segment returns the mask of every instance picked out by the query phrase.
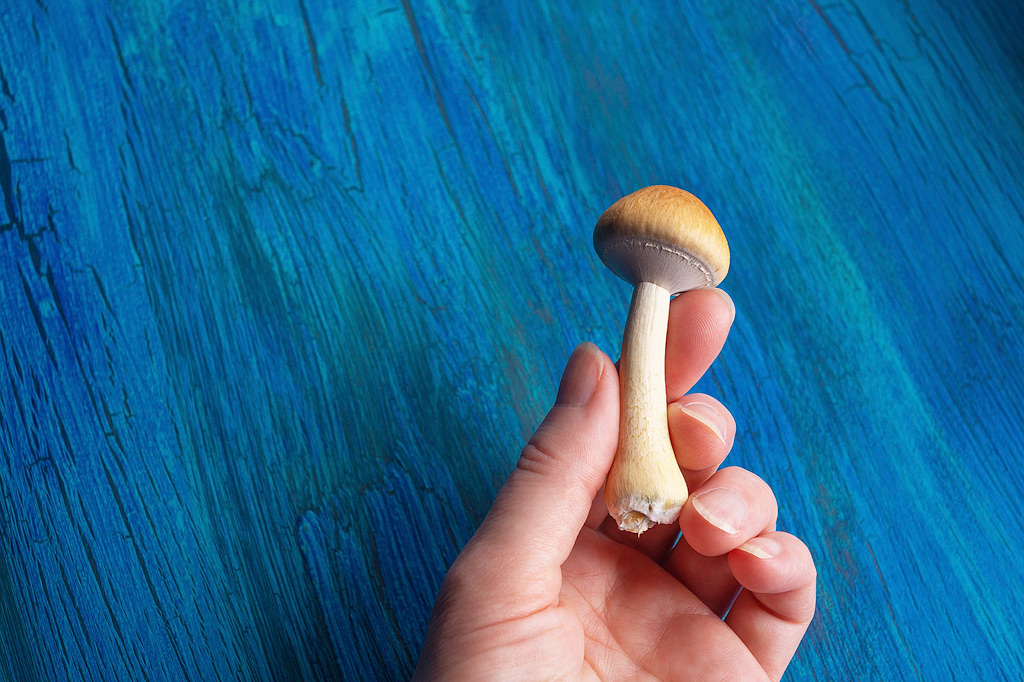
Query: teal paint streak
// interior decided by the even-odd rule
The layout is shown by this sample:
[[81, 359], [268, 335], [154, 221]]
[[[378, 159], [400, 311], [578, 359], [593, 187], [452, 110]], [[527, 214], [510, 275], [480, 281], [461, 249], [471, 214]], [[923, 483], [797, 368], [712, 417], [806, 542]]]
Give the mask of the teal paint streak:
[[697, 3], [668, 12], [659, 2], [612, 8], [514, 3], [332, 6], [307, 0], [289, 7], [174, 2], [56, 9], [25, 2], [1, 10], [0, 63], [0, 533], [3, 537], [0, 672], [21, 679], [259, 679], [406, 678], [413, 665], [434, 591], [552, 399], [562, 365], [576, 342], [592, 338], [615, 357], [629, 293], [591, 253], [590, 230], [597, 215], [621, 194], [653, 181], [683, 185], [708, 201], [731, 239], [735, 262], [726, 284], [740, 315], [722, 357], [699, 387], [731, 405], [741, 429], [733, 461], [751, 468], [776, 486], [782, 526], [806, 537], [820, 564], [822, 609], [789, 679], [978, 679], [1021, 668], [1014, 588], [1020, 583], [1019, 459], [1022, 204], [1020, 77], [1019, 7], [996, 2], [953, 8], [934, 3], [815, 5]]

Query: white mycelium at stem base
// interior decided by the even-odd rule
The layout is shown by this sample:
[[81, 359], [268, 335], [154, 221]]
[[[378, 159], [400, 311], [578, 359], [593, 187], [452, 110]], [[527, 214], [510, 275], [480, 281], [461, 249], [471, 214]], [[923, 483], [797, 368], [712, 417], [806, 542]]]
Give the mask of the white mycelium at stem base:
[[655, 284], [641, 281], [635, 285], [625, 331], [619, 367], [621, 404], [618, 451], [608, 481], [606, 500], [609, 511], [622, 530], [641, 534], [656, 523], [671, 523], [676, 519], [687, 497], [687, 486], [676, 460], [668, 432], [665, 375], [665, 354], [670, 292]]

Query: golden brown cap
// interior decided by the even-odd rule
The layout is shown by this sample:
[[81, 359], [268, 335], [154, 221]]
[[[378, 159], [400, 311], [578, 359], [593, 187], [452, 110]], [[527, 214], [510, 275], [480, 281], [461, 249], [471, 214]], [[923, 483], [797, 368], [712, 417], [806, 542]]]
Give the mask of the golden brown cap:
[[642, 281], [652, 282], [675, 293], [695, 288], [717, 286], [725, 277], [729, 268], [730, 257], [728, 243], [717, 221], [709, 209], [693, 194], [671, 186], [657, 185], [641, 189], [620, 199], [604, 212], [596, 224], [594, 236], [595, 248], [602, 260], [618, 275], [632, 284]]

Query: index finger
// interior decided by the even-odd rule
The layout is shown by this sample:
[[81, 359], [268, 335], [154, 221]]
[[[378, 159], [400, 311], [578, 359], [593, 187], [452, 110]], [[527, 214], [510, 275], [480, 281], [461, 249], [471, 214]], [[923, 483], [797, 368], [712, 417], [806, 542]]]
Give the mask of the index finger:
[[735, 308], [730, 296], [719, 288], [693, 290], [680, 294], [670, 303], [666, 352], [666, 386], [668, 403], [675, 402], [688, 392], [705, 373], [722, 350], [735, 316]]

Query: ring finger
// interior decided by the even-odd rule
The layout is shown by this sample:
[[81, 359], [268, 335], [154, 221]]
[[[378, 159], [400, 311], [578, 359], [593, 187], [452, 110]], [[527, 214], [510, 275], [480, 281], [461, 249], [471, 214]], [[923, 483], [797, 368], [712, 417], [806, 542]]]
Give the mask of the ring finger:
[[664, 564], [665, 568], [707, 605], [720, 614], [727, 610], [740, 586], [733, 576], [728, 563], [728, 553], [752, 538], [775, 529], [778, 512], [777, 501], [770, 487], [755, 474], [737, 467], [730, 467], [715, 473], [693, 492], [682, 510], [679, 523], [683, 537], [675, 546]]

